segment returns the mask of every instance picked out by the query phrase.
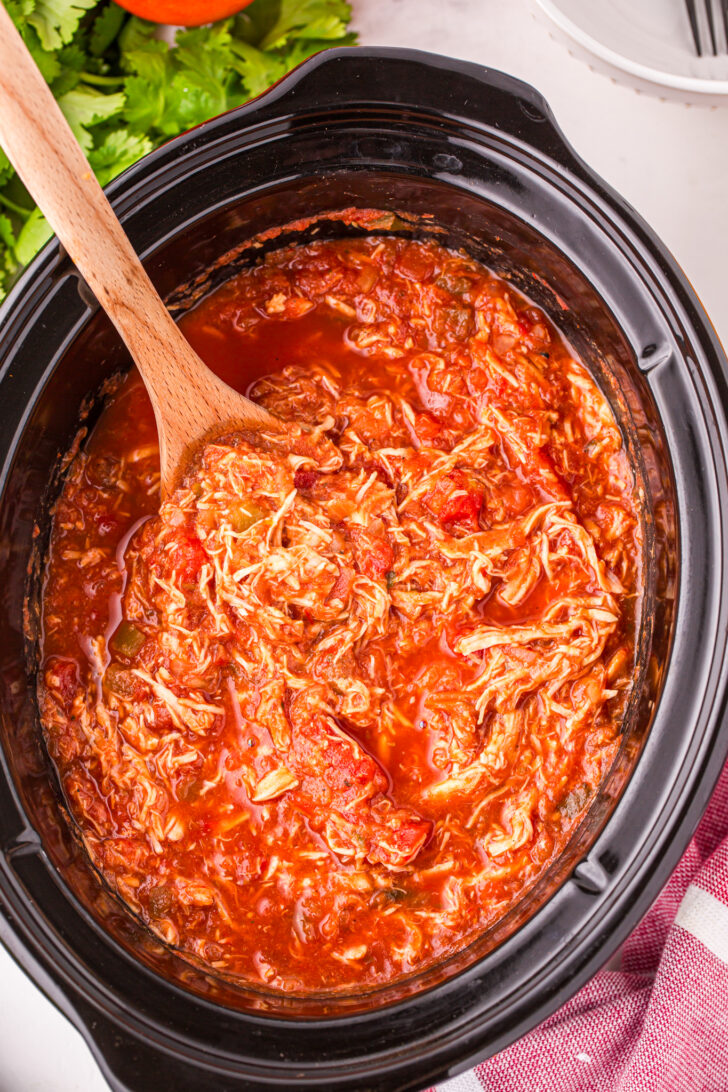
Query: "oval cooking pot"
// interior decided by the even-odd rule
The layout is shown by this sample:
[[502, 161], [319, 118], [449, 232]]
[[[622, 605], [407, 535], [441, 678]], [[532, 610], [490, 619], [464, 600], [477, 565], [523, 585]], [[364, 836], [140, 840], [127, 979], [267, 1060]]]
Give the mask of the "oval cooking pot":
[[[552, 1012], [598, 969], [638, 922], [683, 852], [709, 797], [728, 750], [722, 723], [726, 701], [728, 609], [726, 586], [726, 359], [684, 275], [644, 222], [571, 151], [539, 93], [504, 74], [440, 57], [399, 50], [347, 49], [318, 54], [254, 103], [202, 125], [146, 157], [108, 187], [111, 202], [159, 288], [178, 312], [251, 259], [244, 242], [259, 232], [329, 210], [372, 207], [403, 212], [396, 230], [464, 247], [543, 306], [591, 369], [617, 415], [644, 500], [645, 607], [639, 628], [635, 686], [619, 757], [562, 858], [505, 919], [469, 949], [418, 978], [365, 996], [309, 1000], [277, 997], [223, 982], [164, 948], [102, 887], [67, 827], [61, 798], [41, 743], [33, 697], [39, 573], [62, 462], [83, 417], [91, 425], [103, 381], [129, 363], [116, 337], [59, 246], [52, 241], [19, 280], [0, 314], [0, 938], [30, 976], [83, 1033], [113, 1089], [255, 1089], [416, 1090], [500, 1050]], [[284, 232], [265, 245], [357, 229], [335, 218]]]

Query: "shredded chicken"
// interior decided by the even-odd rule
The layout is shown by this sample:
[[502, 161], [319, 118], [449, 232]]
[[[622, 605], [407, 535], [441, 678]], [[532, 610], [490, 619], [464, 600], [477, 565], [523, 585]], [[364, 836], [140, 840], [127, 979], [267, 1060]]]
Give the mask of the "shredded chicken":
[[[388, 982], [448, 954], [505, 911], [558, 855], [613, 759], [631, 676], [640, 589], [641, 534], [635, 487], [616, 423], [602, 394], [540, 314], [471, 260], [430, 244], [372, 238], [279, 251], [211, 297], [187, 322], [190, 337], [225, 339], [236, 359], [262, 362], [251, 393], [287, 424], [280, 432], [225, 437], [207, 446], [179, 489], [158, 507], [158, 459], [149, 409], [135, 379], [119, 391], [89, 451], [75, 458], [56, 515], [45, 602], [45, 661], [41, 697], [44, 731], [93, 862], [162, 938], [211, 965], [285, 991]], [[285, 366], [273, 375], [262, 364], [270, 357]]]

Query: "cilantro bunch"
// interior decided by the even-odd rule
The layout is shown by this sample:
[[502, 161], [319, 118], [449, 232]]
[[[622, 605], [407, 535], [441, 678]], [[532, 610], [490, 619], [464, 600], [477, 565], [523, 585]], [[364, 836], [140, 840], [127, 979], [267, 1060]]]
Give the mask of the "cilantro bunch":
[[[237, 16], [211, 25], [177, 32], [174, 47], [156, 37], [157, 25], [132, 17], [110, 0], [4, 0], [7, 8], [87, 156], [102, 186], [163, 141], [260, 93], [311, 54], [329, 46], [353, 44], [355, 36], [347, 30], [352, 12], [346, 0], [256, 0]], [[0, 148], [0, 301], [22, 266], [26, 265], [53, 233]]]

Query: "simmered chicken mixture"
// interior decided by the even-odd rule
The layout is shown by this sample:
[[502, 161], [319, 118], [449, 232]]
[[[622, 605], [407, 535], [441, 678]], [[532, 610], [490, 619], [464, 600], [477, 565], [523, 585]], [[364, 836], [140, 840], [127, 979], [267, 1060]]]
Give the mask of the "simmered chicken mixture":
[[205, 299], [183, 322], [187, 337], [216, 371], [290, 425], [279, 433], [228, 437], [206, 446], [179, 489], [160, 504], [158, 447], [149, 401], [135, 373], [119, 385], [89, 441], [73, 459], [55, 514], [44, 596], [41, 708], [47, 744], [86, 850], [111, 887], [163, 940], [213, 967], [276, 990], [302, 993], [388, 983], [460, 949], [514, 905], [558, 856], [615, 756], [632, 675], [640, 580], [641, 534], [636, 492], [622, 439], [605, 397], [538, 310], [472, 259], [430, 243], [371, 236], [279, 249]]

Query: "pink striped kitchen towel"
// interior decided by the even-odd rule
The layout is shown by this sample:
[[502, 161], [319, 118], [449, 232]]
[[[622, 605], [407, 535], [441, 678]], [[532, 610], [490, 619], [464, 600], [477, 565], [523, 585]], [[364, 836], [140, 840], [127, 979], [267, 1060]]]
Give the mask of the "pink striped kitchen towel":
[[511, 1047], [470, 1071], [437, 1086], [438, 1092], [728, 1092], [728, 764], [696, 833], [680, 863], [647, 915], [622, 948], [620, 970], [603, 969], [555, 1014]]

